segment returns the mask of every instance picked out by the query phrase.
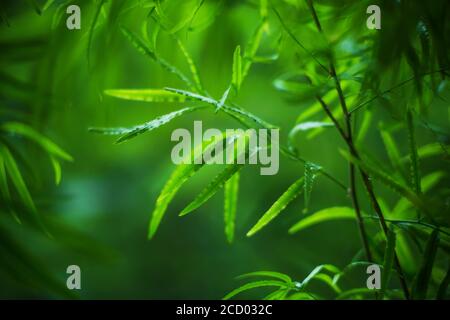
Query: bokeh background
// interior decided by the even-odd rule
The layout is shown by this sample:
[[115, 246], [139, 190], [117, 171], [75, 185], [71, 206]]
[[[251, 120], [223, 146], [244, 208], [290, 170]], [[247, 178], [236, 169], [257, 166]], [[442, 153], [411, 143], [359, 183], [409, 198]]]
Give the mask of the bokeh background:
[[[73, 156], [74, 161], [62, 163], [62, 183], [56, 187], [48, 159], [42, 151], [26, 144], [20, 147], [28, 167], [28, 186], [41, 214], [55, 223], [59, 231], [51, 239], [39, 231], [4, 218], [2, 224], [17, 241], [39, 264], [40, 269], [64, 284], [67, 265], [78, 264], [82, 271], [82, 289], [76, 293], [82, 299], [115, 299], [219, 299], [238, 285], [236, 275], [257, 270], [271, 270], [286, 273], [296, 279], [302, 279], [317, 265], [329, 262], [343, 268], [361, 249], [356, 224], [350, 220], [329, 222], [313, 227], [295, 235], [289, 235], [286, 230], [305, 215], [302, 195], [266, 228], [250, 239], [244, 235], [288, 186], [304, 173], [302, 164], [280, 156], [280, 172], [274, 176], [260, 176], [258, 166], [248, 166], [242, 170], [234, 243], [227, 243], [223, 230], [223, 195], [221, 191], [195, 212], [185, 217], [178, 217], [178, 213], [193, 199], [217, 171], [215, 167], [206, 167], [185, 184], [171, 204], [154, 239], [146, 240], [148, 223], [156, 198], [173, 169], [170, 153], [174, 143], [170, 141], [171, 132], [177, 128], [193, 129], [193, 120], [202, 120], [204, 128], [236, 128], [240, 125], [225, 115], [208, 110], [189, 114], [151, 132], [119, 145], [114, 144], [114, 137], [96, 135], [87, 131], [90, 126], [110, 127], [136, 125], [193, 103], [150, 103], [120, 100], [104, 95], [103, 90], [114, 88], [143, 88], [184, 87], [180, 81], [135, 49], [119, 29], [124, 26], [143, 37], [150, 37], [156, 24], [150, 15], [153, 1], [122, 1], [110, 0], [101, 5], [97, 23], [92, 24], [101, 1], [49, 1], [50, 5], [38, 15], [31, 1], [2, 1], [2, 23], [0, 28], [1, 86], [2, 120], [21, 119], [48, 137]], [[176, 33], [192, 55], [204, 84], [213, 97], [219, 98], [230, 83], [233, 53], [237, 45], [245, 46], [260, 21], [259, 1], [228, 1], [205, 1], [195, 18]], [[281, 127], [281, 140], [285, 141], [300, 112], [310, 102], [290, 98], [276, 90], [272, 81], [286, 72], [297, 70], [306, 63], [307, 55], [285, 35], [280, 38], [282, 27], [274, 14], [269, 14], [270, 28], [264, 38], [259, 52], [268, 56], [277, 51], [278, 57], [269, 63], [254, 64], [235, 101], [248, 110]], [[326, 129], [312, 139], [300, 135], [296, 141], [302, 157], [320, 164], [340, 180], [347, 183], [348, 163], [338, 154], [338, 148], [346, 148], [334, 129]], [[64, 298], [45, 281], [36, 280], [33, 285], [25, 284], [0, 267], [0, 298]], [[346, 192], [320, 175], [312, 192], [308, 213], [332, 206], [352, 206]], [[157, 39], [157, 49], [160, 55], [184, 71], [189, 72], [184, 58], [171, 35], [161, 30]], [[168, 24], [175, 26], [188, 13], [195, 9], [198, 1], [161, 1]], [[310, 20], [296, 0], [275, 2], [282, 14], [299, 23]], [[448, 131], [448, 102], [435, 100], [430, 116], [436, 125]], [[384, 162], [387, 158], [375, 124], [368, 134], [365, 145]], [[81, 30], [67, 30], [65, 8], [72, 3], [81, 7]], [[306, 44], [315, 43], [313, 27], [294, 29]], [[353, 17], [352, 24], [359, 19], [361, 31], [355, 30], [355, 25], [348, 23], [349, 32], [367, 32], [365, 24], [366, 12], [362, 11]], [[424, 172], [445, 168], [441, 160], [431, 159], [421, 163]], [[422, 127], [417, 135], [418, 143], [428, 143], [437, 137]], [[362, 270], [348, 279], [350, 286], [362, 286], [366, 280]], [[394, 203], [398, 196], [382, 189], [381, 194], [386, 203]], [[375, 110], [375, 121], [390, 121], [390, 115]], [[359, 190], [363, 210], [370, 212], [365, 191]], [[330, 39], [345, 32], [328, 27]], [[407, 153], [406, 137], [400, 137], [400, 148]], [[262, 295], [257, 292], [249, 292], [241, 297], [256, 298]], [[47, 1], [35, 1], [42, 9]], [[330, 10], [338, 6], [325, 1]], [[377, 230], [377, 225], [369, 225], [369, 231]], [[449, 185], [443, 180], [437, 188]], [[439, 137], [444, 144], [447, 136]]]

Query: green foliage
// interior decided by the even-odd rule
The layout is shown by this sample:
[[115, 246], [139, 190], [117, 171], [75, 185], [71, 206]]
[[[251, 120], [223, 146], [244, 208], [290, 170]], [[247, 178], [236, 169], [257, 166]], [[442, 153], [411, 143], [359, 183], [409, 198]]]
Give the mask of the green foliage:
[[[262, 270], [239, 277], [251, 281], [230, 292], [225, 299], [246, 295], [270, 300], [287, 299], [402, 299], [410, 291], [413, 299], [448, 299], [450, 240], [448, 170], [450, 133], [448, 124], [450, 8], [446, 0], [424, 1], [382, 1], [382, 31], [365, 28], [367, 1], [287, 1], [135, 0], [82, 2], [82, 30], [68, 31], [65, 26], [66, 8], [70, 1], [30, 1], [1, 4], [0, 61], [0, 280], [4, 274], [26, 288], [16, 287], [19, 296], [30, 296], [29, 288], [46, 289], [51, 296], [73, 298], [60, 283], [36, 257], [50, 254], [52, 246], [75, 247], [95, 257], [98, 253], [92, 241], [73, 235], [63, 222], [92, 227], [92, 231], [114, 243], [119, 228], [127, 235], [141, 232], [142, 215], [108, 213], [144, 211], [149, 201], [139, 196], [140, 189], [157, 198], [148, 227], [148, 237], [153, 239], [165, 214], [178, 209], [181, 215], [203, 210], [208, 200], [213, 211], [223, 211], [225, 239], [234, 246], [218, 254], [227, 256], [234, 264], [223, 263], [216, 272], [222, 276], [208, 279], [219, 289], [229, 280], [230, 272], [274, 259], [287, 273], [296, 260], [305, 276], [301, 282], [283, 273]], [[191, 150], [188, 163], [178, 165], [167, 180], [165, 168], [170, 164], [161, 152], [168, 143], [146, 134], [143, 145], [129, 143], [116, 150], [85, 132], [90, 125], [89, 132], [118, 136], [118, 144], [159, 128], [161, 140], [174, 123], [185, 127], [194, 116], [218, 128], [280, 129], [280, 174], [273, 177], [255, 177], [241, 164], [227, 164], [211, 177], [195, 159], [215, 144], [231, 138], [223, 135], [220, 141], [207, 141]], [[191, 227], [161, 234], [161, 241], [143, 245], [130, 237], [130, 245], [122, 247], [131, 261], [139, 261], [139, 269], [131, 263], [125, 269], [135, 277], [136, 270], [145, 270], [146, 276], [167, 279], [163, 289], [156, 281], [142, 281], [142, 292], [171, 296], [176, 292], [218, 297], [218, 291], [200, 291], [190, 282], [210, 271], [198, 265], [206, 259], [189, 251], [197, 240], [195, 228]], [[248, 254], [246, 239], [237, 236], [239, 231], [252, 225], [246, 236], [252, 236], [270, 223], [282, 223], [278, 215], [302, 193], [303, 216], [287, 231], [304, 239], [287, 243], [277, 227], [252, 243], [254, 254]], [[184, 218], [201, 229], [202, 250], [217, 251], [215, 230], [217, 215]], [[367, 266], [374, 263], [382, 264], [382, 289], [375, 294], [359, 282]], [[337, 220], [356, 220], [362, 241], [359, 245], [353, 238], [336, 239], [329, 250], [331, 231], [352, 233], [355, 223], [335, 224]], [[178, 250], [178, 240], [186, 251], [168, 258], [167, 250]], [[224, 189], [223, 206], [217, 206], [215, 194]], [[304, 174], [282, 193], [284, 184], [300, 175], [303, 168]], [[138, 109], [126, 108], [136, 102], [151, 102]], [[194, 187], [183, 189], [183, 198], [176, 195], [189, 181]], [[142, 123], [131, 127], [110, 125], [116, 123]], [[184, 265], [178, 269], [160, 267], [180, 263]], [[74, 161], [66, 149], [77, 158], [67, 169], [64, 163]], [[314, 265], [313, 261], [328, 261], [333, 264]], [[314, 225], [314, 233], [300, 232]], [[38, 236], [37, 250], [30, 246]], [[278, 256], [266, 251], [276, 247]], [[217, 268], [212, 258], [206, 265]], [[154, 188], [163, 185], [158, 197]], [[98, 214], [108, 212], [107, 221]], [[270, 195], [281, 194], [274, 202]], [[291, 223], [287, 214], [283, 223]], [[181, 285], [190, 291], [178, 291]], [[147, 289], [154, 284], [159, 290]]]
[[330, 208], [324, 209], [314, 213], [302, 219], [291, 227], [289, 230], [289, 233], [293, 234], [311, 226], [327, 221], [331, 220], [354, 219], [355, 217], [354, 211], [350, 208], [346, 207], [334, 207]]
[[293, 201], [303, 190], [304, 181], [304, 177], [301, 177], [292, 184], [273, 204], [263, 215], [253, 227], [247, 232], [247, 236], [251, 236], [260, 230], [279, 215], [281, 211], [285, 209], [289, 203]]

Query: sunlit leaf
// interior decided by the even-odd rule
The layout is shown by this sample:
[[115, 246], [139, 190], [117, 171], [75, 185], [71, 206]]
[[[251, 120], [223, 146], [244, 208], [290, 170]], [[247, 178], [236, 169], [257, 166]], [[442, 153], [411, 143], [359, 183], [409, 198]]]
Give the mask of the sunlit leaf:
[[14, 134], [20, 135], [29, 139], [33, 141], [39, 145], [50, 154], [60, 158], [67, 161], [71, 161], [74, 159], [70, 155], [50, 140], [42, 135], [32, 128], [27, 125], [21, 123], [15, 122], [8, 122], [1, 125], [1, 130]]
[[104, 91], [105, 94], [116, 98], [127, 100], [137, 101], [154, 102], [182, 102], [186, 101], [186, 97], [175, 93], [169, 92], [165, 90], [159, 89], [109, 89]]
[[238, 198], [239, 186], [240, 173], [236, 172], [225, 184], [224, 191], [224, 214], [225, 234], [228, 242], [231, 244], [234, 238], [235, 228], [235, 224], [237, 208], [237, 202]]
[[128, 128], [107, 128], [93, 127], [89, 128], [90, 133], [91, 132], [107, 135], [123, 135], [118, 139], [117, 139], [116, 143], [121, 143], [131, 139], [146, 132], [151, 131], [167, 123], [176, 118], [191, 112], [196, 111], [200, 109], [206, 108], [206, 106], [199, 106], [195, 107], [189, 107], [172, 112], [159, 117], [143, 124]]
[[314, 213], [302, 219], [294, 225], [289, 229], [289, 233], [292, 234], [300, 231], [314, 225], [324, 222], [332, 220], [355, 219], [355, 214], [353, 209], [346, 207], [330, 207], [332, 208], [327, 208]]
[[304, 177], [301, 177], [290, 186], [278, 199], [263, 215], [253, 227], [248, 231], [247, 236], [251, 236], [253, 235], [264, 227], [270, 222], [278, 216], [280, 212], [284, 210], [290, 202], [291, 202], [303, 191]]
[[383, 266], [383, 270], [381, 282], [381, 288], [380, 292], [379, 299], [383, 299], [383, 297], [388, 287], [391, 276], [391, 271], [393, 267], [394, 261], [396, 242], [396, 235], [393, 230], [389, 229], [384, 257]]
[[[166, 182], [161, 192], [156, 201], [155, 207], [150, 220], [148, 232], [148, 236], [150, 239], [154, 236], [161, 221], [166, 211], [168, 206], [182, 185], [200, 169], [204, 166], [204, 161], [196, 161], [196, 155], [200, 153], [203, 158], [203, 152], [213, 141], [204, 141], [201, 145], [197, 146], [192, 150], [190, 155], [188, 156], [190, 160], [188, 163], [178, 165], [177, 167]], [[222, 143], [223, 139], [225, 139], [225, 135], [221, 135], [221, 139], [214, 140], [214, 144], [218, 143]], [[199, 153], [198, 150], [202, 150]]]
[[232, 87], [234, 88], [235, 92], [238, 92], [240, 88], [242, 81], [242, 62], [240, 46], [237, 46], [234, 52], [233, 56], [232, 77]]

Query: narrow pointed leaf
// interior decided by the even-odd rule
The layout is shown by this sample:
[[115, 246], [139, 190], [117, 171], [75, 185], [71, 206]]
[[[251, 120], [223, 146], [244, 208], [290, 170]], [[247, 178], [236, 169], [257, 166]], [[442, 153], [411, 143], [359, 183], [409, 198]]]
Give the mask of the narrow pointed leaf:
[[379, 295], [379, 299], [382, 300], [385, 293], [388, 287], [391, 276], [391, 272], [393, 267], [395, 252], [396, 240], [396, 236], [395, 232], [391, 229], [389, 229], [384, 257], [383, 268], [381, 283], [381, 290]]
[[314, 225], [327, 221], [334, 220], [351, 219], [355, 219], [354, 210], [348, 207], [330, 207], [332, 208], [327, 208], [319, 211], [308, 216], [304, 218], [291, 227], [288, 232], [291, 234], [295, 233]]
[[304, 175], [305, 179], [304, 188], [304, 212], [308, 212], [307, 211], [309, 207], [309, 203], [313, 185], [318, 173], [320, 173], [320, 167], [310, 162], [306, 162], [305, 165]]
[[246, 284], [234, 290], [226, 295], [223, 299], [223, 300], [227, 300], [235, 296], [240, 293], [256, 288], [265, 287], [275, 287], [286, 288], [286, 283], [279, 281], [268, 280], [265, 280], [261, 281], [257, 281], [249, 283]]
[[[211, 141], [204, 141], [201, 145], [197, 146], [192, 150], [190, 155], [188, 156], [190, 159], [189, 163], [178, 165], [164, 186], [156, 201], [155, 208], [150, 219], [148, 233], [148, 238], [151, 239], [155, 234], [168, 206], [182, 185], [200, 169], [201, 169], [204, 164], [202, 160], [200, 164], [196, 164], [195, 154], [199, 153], [195, 151], [199, 149], [202, 150], [202, 157], [204, 151], [211, 143]], [[214, 141], [214, 143], [222, 143], [222, 140], [226, 138], [224, 133], [219, 141]]]
[[289, 203], [295, 199], [303, 190], [304, 177], [301, 178], [294, 182], [280, 197], [271, 207], [259, 220], [250, 230], [247, 234], [247, 236], [251, 236], [260, 230], [275, 218], [279, 215], [279, 213], [285, 209]]
[[224, 191], [224, 212], [225, 234], [228, 242], [231, 243], [233, 242], [235, 230], [235, 225], [239, 187], [240, 173], [236, 172], [225, 184]]
[[18, 134], [31, 140], [38, 144], [45, 150], [52, 155], [56, 156], [64, 160], [71, 161], [73, 160], [72, 156], [58, 146], [49, 139], [42, 135], [38, 132], [29, 126], [21, 123], [15, 122], [8, 122], [1, 125], [1, 130], [14, 134]]
[[206, 108], [206, 106], [198, 106], [196, 107], [189, 107], [172, 112], [168, 114], [163, 115], [157, 118], [143, 124], [128, 128], [99, 128], [97, 127], [89, 128], [90, 133], [91, 132], [108, 135], [123, 135], [115, 143], [121, 143], [131, 139], [146, 132], [151, 131], [167, 123], [176, 118], [191, 112], [201, 109]]
[[413, 299], [418, 299], [422, 300], [427, 298], [427, 290], [431, 279], [431, 275], [439, 243], [439, 232], [435, 229], [430, 235], [423, 255], [422, 262], [413, 284], [412, 295]]
[[283, 281], [287, 284], [291, 284], [292, 283], [292, 279], [287, 275], [282, 273], [271, 271], [257, 271], [238, 276], [237, 279], [243, 279], [253, 277], [268, 277], [278, 279]]
[[193, 211], [202, 205], [222, 188], [225, 183], [236, 173], [245, 166], [241, 164], [230, 164], [210, 182], [206, 188], [202, 190], [198, 196], [185, 208], [184, 208], [180, 214], [181, 217]]
[[113, 97], [121, 99], [134, 101], [155, 102], [182, 102], [186, 101], [186, 97], [175, 93], [169, 92], [165, 90], [159, 89], [109, 89], [104, 91], [105, 94]]

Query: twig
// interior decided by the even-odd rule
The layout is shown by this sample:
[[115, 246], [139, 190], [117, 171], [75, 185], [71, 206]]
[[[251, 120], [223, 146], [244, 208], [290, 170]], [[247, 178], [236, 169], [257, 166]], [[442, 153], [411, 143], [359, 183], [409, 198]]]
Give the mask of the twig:
[[[347, 144], [351, 153], [355, 158], [360, 159], [359, 155], [353, 142], [351, 126], [351, 116], [348, 110], [345, 99], [339, 79], [337, 76], [335, 67], [331, 58], [330, 59], [330, 74], [334, 79], [340, 102], [345, 118], [346, 127], [347, 131], [344, 137], [343, 137]], [[381, 209], [374, 192], [372, 184], [367, 173], [359, 166], [359, 170], [363, 180], [364, 185], [368, 193], [373, 208], [379, 218], [381, 227], [386, 237], [389, 231]], [[358, 215], [359, 206], [357, 202], [357, 197], [355, 189], [354, 191], [355, 183], [354, 166], [350, 161], [349, 165], [350, 171], [350, 190], [356, 214], [359, 220], [362, 220], [360, 212]], [[406, 299], [410, 298], [409, 292], [405, 277], [400, 264], [397, 254], [394, 251], [394, 259], [399, 275], [401, 285]], [[322, 28], [313, 4], [312, 0], [306, 0], [309, 7], [318, 30], [323, 33]], [[363, 221], [359, 223], [363, 226]]]

